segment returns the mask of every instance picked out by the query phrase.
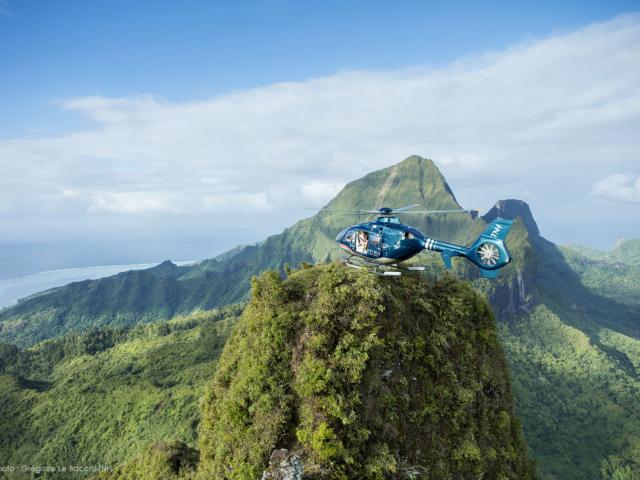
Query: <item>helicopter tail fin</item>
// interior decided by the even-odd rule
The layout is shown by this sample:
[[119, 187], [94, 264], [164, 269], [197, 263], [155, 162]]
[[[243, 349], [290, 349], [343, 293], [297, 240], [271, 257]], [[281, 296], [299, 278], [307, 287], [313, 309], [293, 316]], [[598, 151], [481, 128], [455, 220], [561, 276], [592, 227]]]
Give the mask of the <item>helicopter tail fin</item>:
[[481, 275], [485, 278], [496, 278], [499, 269], [511, 261], [511, 258], [504, 243], [512, 225], [512, 220], [497, 218], [489, 224], [485, 230], [470, 247], [463, 246], [426, 238], [424, 249], [440, 252], [445, 267], [450, 270], [452, 266], [452, 258], [459, 256], [465, 257], [479, 268]]
[[480, 236], [482, 238], [504, 241], [508, 234], [513, 223], [513, 221], [500, 218], [496, 218], [495, 220], [491, 222], [485, 230]]

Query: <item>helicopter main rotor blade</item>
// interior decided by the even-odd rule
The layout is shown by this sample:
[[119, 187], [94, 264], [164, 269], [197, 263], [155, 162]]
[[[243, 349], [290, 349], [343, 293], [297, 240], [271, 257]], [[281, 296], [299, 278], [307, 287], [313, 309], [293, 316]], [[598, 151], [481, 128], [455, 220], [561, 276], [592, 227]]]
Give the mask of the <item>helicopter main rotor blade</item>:
[[419, 204], [415, 204], [395, 209], [390, 208], [386, 211], [382, 211], [385, 209], [369, 210], [357, 210], [335, 209], [329, 209], [325, 208], [321, 209], [317, 209], [305, 208], [305, 210], [312, 210], [318, 212], [328, 212], [344, 214], [365, 215], [392, 215], [398, 213], [405, 215], [408, 214], [421, 214], [425, 215], [434, 214], [457, 213], [467, 213], [480, 212], [476, 209], [461, 209], [439, 210], [415, 211], [407, 211], [412, 208], [415, 208]]
[[376, 210], [353, 210], [331, 209], [317, 209], [305, 208], [305, 210], [321, 211], [330, 212], [349, 214], [365, 215], [370, 214], [380, 214], [380, 212]]
[[410, 205], [398, 208], [393, 208], [391, 209], [392, 213], [396, 213], [405, 211], [420, 206], [419, 204], [414, 204]]
[[476, 212], [479, 210], [471, 209], [467, 210], [461, 209], [454, 209], [450, 210], [439, 210], [421, 211], [417, 211], [401, 212], [404, 214], [433, 214], [454, 213], [465, 213]]
[[386, 207], [382, 207], [378, 209], [370, 210], [351, 210], [329, 209], [316, 209], [319, 211], [345, 212], [361, 214], [385, 214], [390, 213], [403, 212], [419, 206], [419, 203], [410, 205], [398, 208], [389, 208], [385, 212]]

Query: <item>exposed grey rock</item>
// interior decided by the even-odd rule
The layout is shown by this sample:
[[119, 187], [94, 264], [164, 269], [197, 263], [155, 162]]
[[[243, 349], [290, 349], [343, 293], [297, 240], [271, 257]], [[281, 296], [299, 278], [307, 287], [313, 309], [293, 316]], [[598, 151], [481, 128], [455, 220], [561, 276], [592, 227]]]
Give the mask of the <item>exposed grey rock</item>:
[[273, 451], [270, 457], [269, 467], [263, 473], [262, 480], [302, 480], [304, 472], [304, 465], [301, 459], [296, 455], [292, 454], [286, 449], [278, 449]]
[[498, 317], [509, 316], [530, 312], [535, 304], [535, 271], [523, 271], [517, 270], [515, 276], [509, 281], [496, 285], [495, 289], [490, 296], [490, 301]]

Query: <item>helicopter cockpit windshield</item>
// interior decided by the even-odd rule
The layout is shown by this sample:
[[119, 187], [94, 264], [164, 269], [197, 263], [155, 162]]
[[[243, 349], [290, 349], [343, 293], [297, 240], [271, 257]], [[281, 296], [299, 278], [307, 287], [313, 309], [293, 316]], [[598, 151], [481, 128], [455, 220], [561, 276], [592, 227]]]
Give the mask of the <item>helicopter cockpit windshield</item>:
[[392, 216], [385, 216], [383, 217], [379, 217], [378, 219], [378, 223], [383, 223], [400, 224], [400, 221], [398, 217]]

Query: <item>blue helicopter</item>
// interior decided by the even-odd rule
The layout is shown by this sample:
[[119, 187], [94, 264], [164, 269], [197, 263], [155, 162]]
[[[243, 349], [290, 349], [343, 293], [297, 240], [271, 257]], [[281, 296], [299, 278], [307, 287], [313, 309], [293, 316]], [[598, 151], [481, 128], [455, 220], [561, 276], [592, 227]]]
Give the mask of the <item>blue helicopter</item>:
[[361, 215], [378, 215], [377, 220], [350, 226], [339, 233], [335, 240], [347, 253], [342, 259], [346, 265], [356, 268], [367, 268], [370, 272], [380, 275], [401, 275], [403, 271], [416, 271], [425, 270], [424, 266], [404, 266], [400, 264], [424, 250], [439, 252], [447, 269], [452, 269], [452, 257], [461, 256], [475, 264], [484, 278], [496, 278], [499, 269], [505, 266], [511, 259], [504, 242], [514, 221], [500, 218], [494, 220], [470, 247], [462, 246], [429, 238], [417, 229], [400, 222], [397, 214], [420, 214], [424, 215], [469, 212], [473, 215], [478, 215], [476, 210], [452, 210], [408, 211], [420, 205], [416, 204], [396, 209], [385, 207], [375, 210], [348, 210], [321, 209], [327, 211]]

